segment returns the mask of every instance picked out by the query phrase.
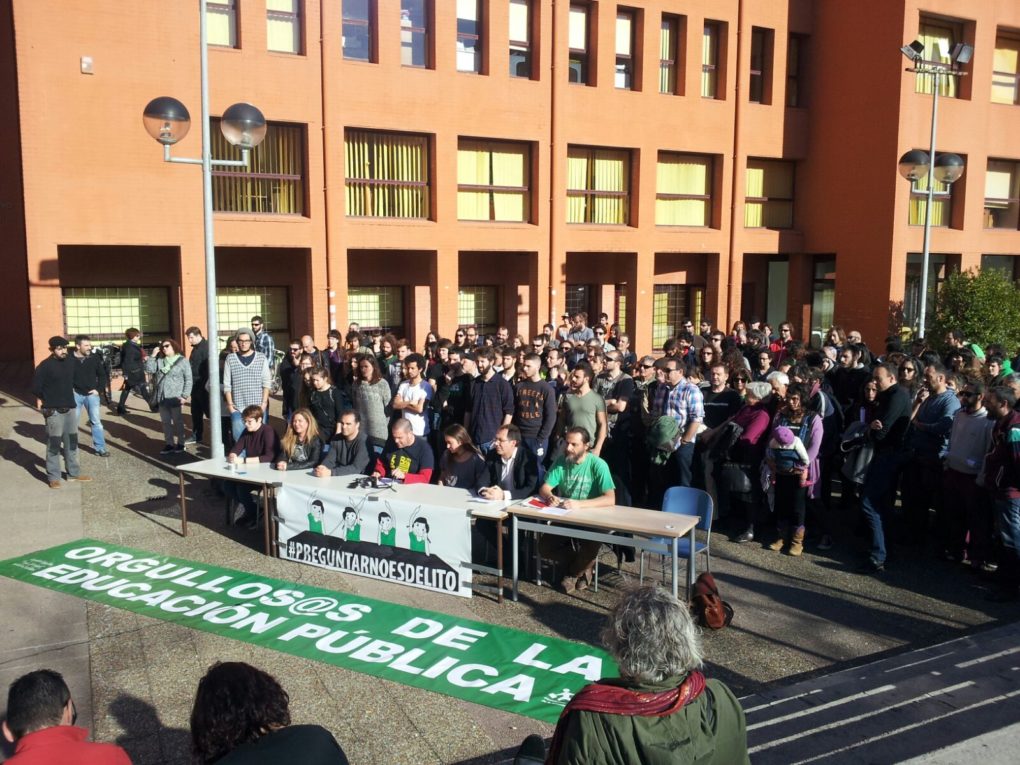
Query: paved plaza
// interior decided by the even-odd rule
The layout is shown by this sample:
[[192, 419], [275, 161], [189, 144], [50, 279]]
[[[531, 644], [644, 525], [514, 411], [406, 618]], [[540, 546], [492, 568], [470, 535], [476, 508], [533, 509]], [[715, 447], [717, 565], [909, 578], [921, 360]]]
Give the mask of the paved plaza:
[[[289, 693], [295, 722], [318, 722], [332, 731], [354, 763], [502, 763], [529, 733], [551, 734], [551, 725], [266, 649], [4, 579], [0, 581], [4, 610], [0, 686], [29, 670], [46, 665], [64, 673], [77, 700], [81, 719], [97, 740], [117, 742], [141, 765], [189, 763], [188, 719], [197, 681], [216, 660], [246, 660], [276, 675]], [[626, 564], [623, 576], [615, 570], [615, 557], [604, 551], [599, 592], [571, 597], [523, 583], [520, 602], [499, 604], [488, 594], [464, 600], [264, 557], [259, 533], [225, 526], [222, 499], [200, 480], [189, 483], [189, 537], [181, 537], [175, 464], [157, 457], [162, 441], [158, 420], [134, 397], [127, 418], [105, 416], [111, 458], [94, 456], [88, 434], [82, 431], [82, 467], [95, 481], [49, 490], [43, 477], [42, 417], [26, 406], [27, 367], [0, 367], [0, 419], [3, 528], [0, 557], [7, 558], [84, 537], [449, 614], [571, 640], [595, 642], [607, 610], [623, 586], [637, 579], [637, 564]], [[755, 696], [745, 707], [776, 702], [792, 682], [824, 684], [822, 676], [879, 660], [905, 663], [906, 649], [924, 649], [964, 636], [979, 657], [983, 639], [1016, 643], [1016, 631], [1001, 633], [1018, 614], [1016, 605], [985, 604], [971, 574], [920, 552], [895, 549], [885, 577], [878, 579], [853, 574], [861, 544], [847, 527], [833, 550], [821, 554], [811, 545], [799, 560], [712, 536], [712, 569], [737, 615], [729, 630], [704, 635], [709, 675], [725, 680], [739, 696]], [[909, 756], [947, 762], [931, 752], [991, 731], [968, 731], [963, 713], [938, 722], [939, 737], [928, 737], [921, 727]], [[751, 729], [751, 745], [764, 747], [752, 762], [794, 762], [797, 756], [776, 758], [769, 730], [799, 730], [791, 721]], [[967, 666], [994, 671], [1003, 695], [1018, 687], [1013, 653], [1006, 658]], [[838, 704], [804, 725], [825, 725], [878, 707]], [[904, 699], [967, 682], [954, 676], [938, 686], [920, 682]], [[861, 762], [893, 762], [891, 750], [871, 749]], [[827, 701], [854, 695], [844, 683]], [[777, 715], [749, 713], [749, 725]], [[857, 728], [843, 726], [842, 735], [854, 738]], [[195, 459], [194, 447], [176, 460]], [[994, 744], [984, 761], [996, 762]]]

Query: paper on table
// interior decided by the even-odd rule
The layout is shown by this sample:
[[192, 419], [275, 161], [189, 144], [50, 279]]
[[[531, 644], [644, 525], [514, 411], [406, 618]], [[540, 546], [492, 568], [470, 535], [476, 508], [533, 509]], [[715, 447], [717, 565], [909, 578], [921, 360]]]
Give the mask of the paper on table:
[[564, 516], [570, 513], [570, 509], [566, 508], [549, 506], [539, 509], [544, 514], [548, 514], [558, 516]]

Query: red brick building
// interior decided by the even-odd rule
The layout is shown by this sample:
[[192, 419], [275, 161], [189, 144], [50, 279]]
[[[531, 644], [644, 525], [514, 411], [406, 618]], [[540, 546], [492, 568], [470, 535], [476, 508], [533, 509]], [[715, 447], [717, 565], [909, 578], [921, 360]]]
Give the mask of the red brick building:
[[[992, 267], [1013, 270], [1020, 251], [1020, 97], [1017, 86], [1020, 4], [998, 0], [859, 0], [663, 0], [546, 2], [518, 0], [209, 0], [211, 105], [214, 116], [236, 101], [257, 103], [271, 124], [246, 173], [218, 172], [214, 181], [217, 280], [224, 333], [261, 312], [279, 336], [324, 332], [352, 320], [393, 330], [420, 346], [429, 328], [448, 336], [459, 323], [531, 334], [567, 309], [606, 313], [625, 326], [642, 352], [675, 332], [682, 316], [711, 316], [720, 325], [755, 314], [772, 322], [791, 319], [805, 338], [835, 323], [858, 328], [878, 344], [901, 309], [915, 316], [924, 207], [895, 169], [902, 152], [928, 146], [931, 84], [907, 71], [898, 47], [921, 37], [927, 59], [959, 41], [974, 45], [974, 56], [941, 102], [938, 149], [963, 155], [967, 172], [933, 207], [932, 284], [953, 268]], [[192, 110], [193, 128], [174, 153], [200, 154], [198, 3], [60, 3], [17, 0], [0, 5], [0, 100], [11, 107], [0, 125], [0, 233], [5, 276], [0, 291], [6, 309], [0, 358], [39, 358], [51, 334], [84, 332], [111, 339], [133, 324], [150, 334], [181, 336], [186, 326], [205, 323], [201, 180], [198, 168], [166, 164], [141, 124], [141, 109], [156, 95], [174, 95]], [[229, 153], [214, 125], [214, 152]]]

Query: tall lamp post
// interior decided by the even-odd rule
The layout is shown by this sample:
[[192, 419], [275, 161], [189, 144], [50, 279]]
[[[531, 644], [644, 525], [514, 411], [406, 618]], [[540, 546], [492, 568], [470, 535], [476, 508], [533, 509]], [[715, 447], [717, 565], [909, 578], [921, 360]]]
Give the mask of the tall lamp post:
[[218, 330], [212, 196], [212, 166], [248, 167], [250, 150], [263, 142], [267, 128], [265, 118], [259, 109], [248, 103], [234, 104], [224, 111], [220, 125], [222, 133], [228, 142], [242, 150], [241, 160], [212, 159], [211, 148], [208, 79], [206, 0], [199, 0], [200, 18], [200, 53], [202, 148], [201, 158], [171, 157], [171, 147], [185, 137], [190, 127], [190, 116], [185, 106], [176, 99], [164, 96], [152, 99], [143, 111], [143, 124], [151, 136], [163, 145], [165, 162], [201, 165], [203, 182], [203, 213], [208, 336], [212, 350], [209, 366], [209, 406], [211, 453], [213, 458], [222, 458], [224, 454], [221, 424], [220, 370], [217, 362]]
[[925, 212], [917, 338], [924, 339], [926, 324], [931, 225], [935, 181], [949, 185], [962, 176], [965, 167], [963, 159], [955, 153], [935, 154], [936, 146], [939, 92], [944, 78], [962, 77], [967, 73], [960, 71], [959, 66], [969, 62], [973, 54], [972, 46], [961, 43], [957, 44], [951, 53], [947, 50], [942, 51], [944, 58], [949, 57], [949, 64], [923, 60], [924, 44], [917, 40], [900, 48], [901, 52], [913, 63], [906, 71], [932, 76], [933, 96], [929, 151], [911, 150], [902, 155], [898, 164], [900, 174], [912, 184], [927, 176], [927, 196]]

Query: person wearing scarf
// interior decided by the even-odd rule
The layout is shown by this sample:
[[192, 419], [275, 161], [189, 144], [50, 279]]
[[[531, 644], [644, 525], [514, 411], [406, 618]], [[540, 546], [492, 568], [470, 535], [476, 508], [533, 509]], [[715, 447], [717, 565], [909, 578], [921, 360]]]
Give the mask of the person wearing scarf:
[[644, 586], [628, 591], [611, 611], [602, 639], [619, 666], [620, 677], [591, 683], [574, 696], [561, 713], [545, 763], [551, 765], [621, 765], [632, 762], [653, 765], [690, 761], [705, 765], [741, 765], [748, 762], [745, 716], [733, 692], [718, 680], [707, 680], [701, 672], [702, 656], [698, 633], [688, 609], [676, 597], [656, 586]]

